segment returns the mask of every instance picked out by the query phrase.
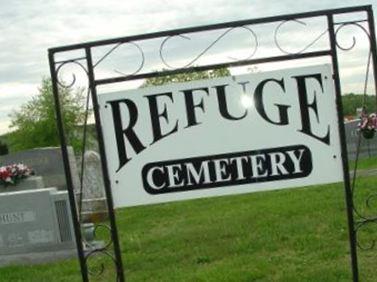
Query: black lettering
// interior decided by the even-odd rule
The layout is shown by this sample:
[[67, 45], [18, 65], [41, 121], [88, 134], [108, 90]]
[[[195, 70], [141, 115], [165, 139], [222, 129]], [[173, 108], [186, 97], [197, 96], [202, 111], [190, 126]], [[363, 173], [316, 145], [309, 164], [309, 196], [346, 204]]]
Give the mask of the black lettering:
[[195, 88], [197, 89], [192, 89], [181, 91], [184, 93], [186, 108], [187, 122], [187, 126], [184, 128], [186, 128], [200, 124], [202, 122], [198, 122], [196, 118], [195, 112], [195, 108], [199, 108], [204, 112], [205, 112], [203, 98], [201, 98], [200, 102], [197, 104], [194, 103], [193, 95], [193, 91], [197, 91], [199, 90], [204, 91], [208, 96], [209, 94], [208, 88]]
[[242, 116], [236, 117], [231, 115], [227, 107], [227, 103], [226, 96], [225, 87], [228, 86], [227, 84], [225, 85], [221, 85], [213, 87], [216, 89], [218, 99], [219, 107], [220, 112], [223, 117], [230, 120], [239, 120], [244, 118], [247, 114], [247, 109]]
[[[125, 136], [129, 142], [136, 153], [137, 154], [144, 150], [145, 146], [141, 142], [139, 138], [135, 132], [133, 128], [137, 122], [138, 116], [138, 112], [137, 107], [134, 102], [128, 99], [122, 99], [124, 100], [119, 100], [108, 102], [111, 105], [113, 117], [115, 133], [117, 145], [119, 162], [119, 166], [117, 170], [118, 172], [129, 160], [130, 162], [131, 158], [127, 156], [127, 152], [124, 137]], [[123, 128], [121, 117], [120, 108], [121, 103], [125, 104], [127, 107], [129, 115], [129, 122], [126, 128]]]
[[299, 131], [316, 139], [328, 145], [330, 144], [330, 134], [329, 129], [330, 131], [329, 125], [328, 127], [326, 135], [322, 137], [315, 135], [312, 131], [310, 117], [309, 113], [309, 109], [312, 109], [315, 114], [317, 121], [319, 122], [318, 110], [317, 107], [316, 93], [314, 90], [314, 98], [312, 103], [308, 102], [306, 83], [306, 79], [313, 79], [317, 80], [323, 93], [323, 87], [322, 78], [320, 73], [314, 74], [299, 76], [293, 76], [296, 80], [298, 89], [298, 93], [301, 115], [302, 129]]
[[263, 90], [266, 84], [270, 82], [274, 82], [278, 84], [282, 89], [285, 93], [285, 88], [284, 81], [283, 79], [279, 80], [273, 79], [268, 79], [261, 81], [256, 88], [254, 93], [255, 105], [256, 109], [261, 116], [267, 121], [270, 123], [277, 125], [286, 125], [289, 123], [288, 116], [288, 108], [291, 106], [286, 105], [274, 104], [277, 106], [279, 114], [279, 121], [274, 121], [270, 119], [266, 113], [263, 101]]
[[145, 96], [148, 100], [149, 104], [151, 121], [152, 125], [153, 135], [153, 141], [151, 145], [165, 137], [166, 137], [175, 132], [177, 132], [178, 128], [178, 121], [176, 121], [174, 128], [170, 131], [164, 134], [162, 132], [160, 121], [160, 117], [164, 118], [167, 123], [169, 123], [169, 121], [166, 104], [164, 104], [164, 107], [161, 113], [158, 108], [157, 99], [159, 97], [165, 96], [169, 98], [173, 102], [174, 102], [171, 91], [166, 93], [162, 93], [153, 95]]

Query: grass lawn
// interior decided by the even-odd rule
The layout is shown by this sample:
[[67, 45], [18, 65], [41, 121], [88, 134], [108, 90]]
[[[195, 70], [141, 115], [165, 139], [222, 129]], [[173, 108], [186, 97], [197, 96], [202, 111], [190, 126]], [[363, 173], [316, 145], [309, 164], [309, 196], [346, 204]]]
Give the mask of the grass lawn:
[[[369, 157], [371, 158], [367, 158], [359, 160], [358, 165], [357, 163], [357, 168], [360, 169], [372, 169], [377, 168], [377, 157]], [[356, 162], [352, 161], [350, 163], [350, 169], [354, 169], [355, 165], [355, 163]]]
[[[117, 213], [117, 221], [127, 281], [351, 281], [348, 235], [343, 184], [332, 184], [320, 186], [195, 200], [149, 206], [120, 209]], [[79, 265], [75, 259], [42, 265], [26, 266], [13, 266], [0, 268], [0, 281], [80, 281]], [[375, 269], [377, 258], [377, 249], [366, 251], [359, 251], [361, 281], [377, 281], [377, 273]], [[364, 199], [368, 193], [377, 188], [375, 177], [358, 178], [356, 195], [358, 199]], [[367, 244], [377, 237], [377, 229], [363, 231], [360, 235], [363, 244]], [[102, 277], [92, 281], [114, 281], [111, 274], [111, 267], [107, 265], [107, 270]], [[374, 201], [376, 208], [372, 212], [361, 206], [360, 211], [377, 215], [377, 205]], [[364, 202], [356, 200], [358, 206]], [[372, 166], [367, 164], [364, 168]]]

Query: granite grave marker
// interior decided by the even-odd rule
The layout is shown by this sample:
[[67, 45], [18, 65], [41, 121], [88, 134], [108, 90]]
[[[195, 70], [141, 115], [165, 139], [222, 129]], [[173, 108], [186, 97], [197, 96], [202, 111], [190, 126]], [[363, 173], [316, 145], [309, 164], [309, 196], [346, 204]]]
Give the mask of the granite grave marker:
[[1, 256], [14, 254], [46, 251], [75, 248], [74, 239], [74, 235], [72, 229], [72, 223], [66, 191], [58, 191], [54, 188], [47, 188], [45, 189], [38, 189], [15, 192], [6, 192], [0, 193], [0, 252]]
[[[0, 166], [17, 163], [22, 163], [33, 169], [38, 176], [42, 176], [45, 187], [56, 187], [59, 189], [66, 189], [66, 181], [63, 161], [60, 147], [48, 147], [44, 148], [40, 148], [23, 151], [0, 156]], [[79, 180], [74, 153], [72, 147], [68, 147], [68, 153], [70, 162], [71, 172], [74, 188], [79, 187]]]
[[106, 213], [107, 211], [105, 193], [101, 167], [101, 161], [100, 156], [97, 152], [93, 151], [87, 151], [84, 155], [84, 161], [83, 188], [83, 204], [82, 208], [84, 219], [92, 220], [90, 215], [102, 213]]

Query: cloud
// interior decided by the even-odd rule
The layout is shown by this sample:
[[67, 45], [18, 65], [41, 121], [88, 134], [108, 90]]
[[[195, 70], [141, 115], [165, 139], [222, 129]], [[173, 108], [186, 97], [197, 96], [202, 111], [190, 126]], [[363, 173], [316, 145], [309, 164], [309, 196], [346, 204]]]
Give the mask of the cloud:
[[10, 124], [10, 119], [9, 115], [14, 111], [19, 109], [21, 105], [30, 99], [34, 95], [38, 92], [38, 84], [18, 83], [7, 83], [5, 84], [0, 84], [0, 134], [4, 133], [9, 131], [8, 125]]
[[[324, 0], [310, 1], [286, 0], [282, 1], [244, 0], [170, 1], [157, 1], [149, 0], [127, 1], [111, 0], [107, 1], [89, 0], [74, 1], [60, 0], [52, 1], [36, 0], [30, 1], [14, 0], [10, 2], [0, 0], [0, 104], [8, 106], [2, 106], [0, 116], [2, 121], [7, 122], [7, 116], [12, 109], [16, 109], [34, 93], [43, 76], [49, 76], [49, 67], [47, 59], [47, 49], [53, 47], [69, 44], [178, 28], [277, 15], [355, 5], [353, 0], [332, 1]], [[138, 58], [129, 48], [123, 48], [124, 54], [112, 63], [103, 66], [98, 72], [107, 75], [115, 69], [127, 71], [138, 65]], [[359, 84], [353, 80], [361, 77], [360, 65], [365, 64], [365, 60], [354, 60], [346, 67], [353, 70], [347, 70], [343, 89], [352, 89]], [[296, 48], [308, 38], [306, 31], [302, 30], [294, 40], [288, 36], [284, 42], [286, 48]], [[145, 46], [151, 63], [145, 67], [152, 69], [162, 65], [155, 59], [159, 50], [150, 51], [157, 46], [146, 42]], [[267, 32], [268, 26], [257, 28], [262, 37], [269, 37], [264, 41], [265, 49], [260, 49], [261, 54], [255, 55], [267, 55], [268, 47], [272, 40], [272, 34]], [[241, 47], [236, 52], [242, 53], [250, 37], [239, 37]], [[228, 54], [222, 53], [221, 48], [237, 46], [229, 44], [230, 38], [227, 43], [213, 49], [226, 57]], [[195, 54], [196, 50], [185, 50], [170, 58], [174, 59], [186, 54]], [[360, 0], [357, 5], [373, 4], [372, 0]], [[353, 53], [352, 57], [363, 58], [359, 53]], [[219, 56], [210, 52], [208, 58]], [[353, 79], [350, 83], [346, 83], [349, 76]], [[0, 127], [0, 134], [4, 131], [4, 127]], [[236, 36], [232, 42], [237, 42]], [[345, 32], [343, 36], [349, 34]]]
[[[9, 102], [13, 99], [22, 98], [27, 99], [38, 92], [38, 88], [39, 84], [25, 83], [10, 82], [8, 83], [4, 83], [0, 84], [0, 100], [5, 101]], [[4, 107], [6, 103], [2, 103]]]
[[10, 132], [9, 128], [10, 122], [9, 120], [5, 121], [0, 121], [0, 132]]

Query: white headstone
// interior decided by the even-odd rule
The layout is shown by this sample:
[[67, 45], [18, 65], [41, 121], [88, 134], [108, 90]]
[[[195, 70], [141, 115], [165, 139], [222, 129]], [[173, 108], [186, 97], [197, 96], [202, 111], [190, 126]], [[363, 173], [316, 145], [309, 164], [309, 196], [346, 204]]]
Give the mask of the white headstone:
[[83, 192], [82, 197], [83, 201], [82, 208], [83, 216], [94, 213], [102, 212], [106, 211], [106, 202], [104, 186], [103, 177], [102, 178], [101, 160], [100, 155], [94, 151], [87, 151], [84, 155], [84, 162], [83, 187]]
[[83, 178], [83, 199], [96, 199], [105, 197], [104, 187], [103, 176], [102, 178], [101, 161], [100, 156], [97, 152], [93, 151], [87, 151], [84, 155], [84, 160], [85, 164]]

